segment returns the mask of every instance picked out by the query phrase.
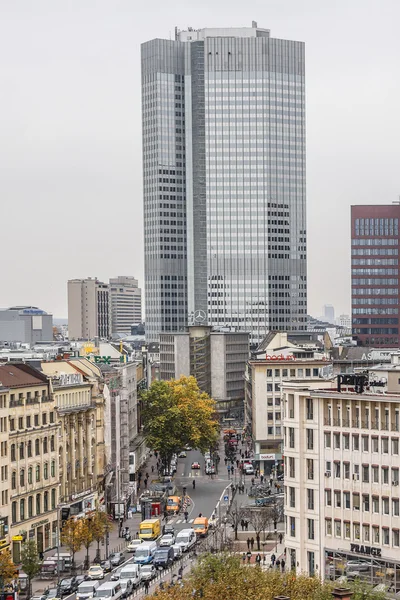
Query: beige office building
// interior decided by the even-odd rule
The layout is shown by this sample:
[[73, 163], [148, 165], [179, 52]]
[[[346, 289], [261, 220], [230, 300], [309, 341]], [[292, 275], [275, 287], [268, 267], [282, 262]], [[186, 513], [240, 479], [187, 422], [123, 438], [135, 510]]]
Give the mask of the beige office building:
[[131, 327], [139, 325], [142, 321], [142, 305], [141, 290], [138, 286], [138, 280], [133, 277], [127, 276], [119, 276], [115, 278], [111, 278], [109, 282], [110, 288], [111, 320], [111, 331], [113, 336], [120, 335], [126, 336], [131, 334]]
[[[334, 388], [329, 388], [327, 383], [320, 389], [311, 389], [306, 381], [283, 383], [283, 406], [285, 485], [285, 541], [288, 568], [333, 579], [341, 576], [360, 577], [374, 585], [383, 583], [396, 592], [400, 590], [400, 489], [399, 482], [400, 454], [400, 394], [392, 390], [386, 377], [376, 378], [379, 369], [374, 368], [375, 374], [370, 374], [363, 380], [350, 375]], [[397, 372], [392, 384], [398, 389], [400, 377], [400, 368], [389, 367], [391, 373]]]
[[109, 339], [111, 331], [111, 314], [110, 307], [109, 288], [108, 284], [103, 283], [94, 278], [89, 278], [85, 279], [76, 279], [68, 281], [68, 334], [70, 340], [90, 340], [96, 337], [100, 339]]

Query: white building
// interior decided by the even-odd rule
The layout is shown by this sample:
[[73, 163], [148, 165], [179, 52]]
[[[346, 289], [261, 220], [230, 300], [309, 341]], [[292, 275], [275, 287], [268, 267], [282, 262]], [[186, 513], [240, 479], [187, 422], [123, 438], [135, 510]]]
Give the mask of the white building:
[[[317, 572], [323, 577], [335, 578], [345, 574], [357, 574], [374, 584], [385, 583], [400, 591], [400, 494], [399, 479], [400, 395], [386, 392], [377, 384], [369, 389], [368, 376], [347, 376], [337, 388], [312, 389], [306, 381], [283, 383], [284, 415], [285, 513], [287, 567], [311, 574]], [[397, 386], [400, 378], [400, 369], [397, 375]]]
[[120, 334], [126, 336], [131, 334], [131, 326], [136, 326], [142, 323], [142, 309], [141, 290], [138, 286], [138, 280], [130, 276], [119, 276], [115, 278], [111, 278], [109, 282], [110, 288], [111, 318], [111, 330], [113, 336]]
[[104, 339], [110, 338], [110, 315], [109, 286], [97, 280], [97, 278], [88, 278], [86, 279], [76, 279], [68, 281], [68, 332], [70, 340], [89, 340], [96, 337]]

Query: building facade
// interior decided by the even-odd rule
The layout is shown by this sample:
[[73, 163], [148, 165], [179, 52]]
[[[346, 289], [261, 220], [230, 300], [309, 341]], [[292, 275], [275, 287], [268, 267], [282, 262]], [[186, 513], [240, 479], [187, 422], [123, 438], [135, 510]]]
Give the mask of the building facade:
[[175, 40], [155, 39], [142, 45], [142, 73], [146, 334], [148, 341], [156, 341], [160, 332], [178, 332], [188, 324], [228, 327], [250, 332], [252, 342], [260, 341], [269, 329], [305, 330], [307, 308], [305, 178], [305, 66], [304, 43], [271, 38], [268, 30], [259, 28], [253, 21], [253, 27], [176, 31]]
[[36, 342], [53, 341], [53, 316], [36, 307], [30, 306], [16, 306], [0, 310], [0, 342], [19, 342], [28, 344], [32, 347]]
[[90, 340], [97, 337], [101, 339], [109, 339], [111, 331], [111, 321], [110, 298], [109, 286], [99, 281], [95, 278], [88, 278], [86, 279], [76, 279], [68, 281], [68, 334], [70, 340]]
[[25, 540], [32, 540], [36, 543], [38, 551], [42, 553], [56, 545], [57, 529], [57, 507], [59, 500], [59, 475], [58, 444], [59, 428], [54, 399], [49, 381], [43, 374], [25, 364], [8, 364], [0, 366], [0, 403], [1, 457], [1, 534], [0, 547], [11, 547], [11, 555], [16, 564], [20, 563], [21, 545]]
[[109, 280], [110, 291], [111, 317], [111, 331], [113, 336], [118, 334], [126, 336], [130, 335], [132, 326], [137, 326], [142, 323], [141, 290], [138, 286], [138, 280], [133, 277], [125, 276], [120, 276]]
[[400, 396], [389, 392], [384, 394], [379, 385], [372, 386], [368, 375], [361, 384], [360, 376], [348, 375], [336, 388], [309, 389], [306, 382], [284, 384], [285, 515], [287, 566], [300, 572], [317, 573], [323, 577], [335, 579], [343, 575], [363, 578], [373, 585], [382, 583], [397, 592], [400, 588], [400, 507], [399, 476]]
[[392, 205], [360, 205], [351, 207], [352, 319], [353, 335], [360, 345], [376, 347], [399, 347], [399, 249], [400, 245], [399, 234], [400, 204]]
[[234, 332], [218, 331], [206, 326], [189, 326], [186, 332], [160, 334], [160, 378], [166, 380], [178, 378], [182, 375], [195, 377], [200, 389], [210, 395], [217, 403], [217, 411], [224, 412], [239, 405], [242, 409], [244, 395], [244, 370], [249, 354], [249, 334], [242, 332]]

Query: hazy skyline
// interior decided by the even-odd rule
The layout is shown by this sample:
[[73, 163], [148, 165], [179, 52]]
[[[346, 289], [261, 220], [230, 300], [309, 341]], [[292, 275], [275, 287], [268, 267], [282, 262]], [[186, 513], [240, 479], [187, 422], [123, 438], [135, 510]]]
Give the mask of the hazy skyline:
[[250, 26], [252, 20], [271, 31], [272, 36], [306, 42], [308, 233], [308, 312], [320, 316], [323, 304], [333, 303], [337, 315], [350, 312], [350, 204], [393, 203], [400, 193], [398, 177], [400, 124], [398, 115], [400, 43], [397, 30], [400, 13], [400, 4], [394, 0], [325, 3], [315, 0], [287, 0], [235, 2], [205, 0], [201, 5], [177, 0], [172, 4], [157, 0], [140, 6], [140, 12], [132, 1], [122, 0], [111, 3], [102, 0], [14, 2], [3, 0], [0, 9], [0, 45], [2, 52], [0, 100], [1, 137], [0, 148], [3, 270], [0, 306], [30, 303], [61, 317], [67, 314], [67, 279], [94, 276], [104, 280], [120, 275], [134, 275], [143, 288], [142, 186], [140, 76], [140, 44], [155, 37], [172, 38], [175, 27]]

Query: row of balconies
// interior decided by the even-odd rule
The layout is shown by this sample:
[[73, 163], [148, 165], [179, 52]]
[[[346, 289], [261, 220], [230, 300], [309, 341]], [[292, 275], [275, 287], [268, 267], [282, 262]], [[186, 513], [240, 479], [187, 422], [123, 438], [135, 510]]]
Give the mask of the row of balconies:
[[324, 426], [342, 427], [381, 430], [389, 431], [393, 431], [400, 432], [400, 425], [397, 423], [388, 423], [376, 421], [368, 421], [354, 420], [331, 418], [324, 418]]
[[27, 405], [38, 404], [48, 402], [52, 402], [54, 397], [50, 396], [35, 396], [37, 397], [25, 398], [27, 397], [17, 398], [19, 399], [10, 400], [9, 405], [10, 409], [11, 408]]

